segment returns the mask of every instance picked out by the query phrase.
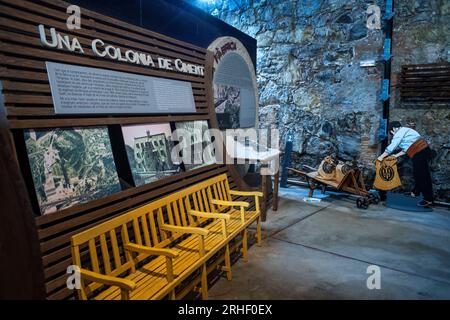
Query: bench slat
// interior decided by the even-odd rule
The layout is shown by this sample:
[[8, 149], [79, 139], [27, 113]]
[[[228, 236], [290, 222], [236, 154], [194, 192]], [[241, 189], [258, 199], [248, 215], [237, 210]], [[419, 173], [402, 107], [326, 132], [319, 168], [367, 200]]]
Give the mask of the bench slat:
[[187, 213], [184, 207], [183, 200], [182, 196], [180, 195], [179, 199], [177, 200], [179, 208], [180, 208], [180, 213], [179, 211], [181, 218], [181, 222], [183, 226], [189, 226], [187, 225], [186, 216]]
[[[228, 244], [232, 238], [240, 237], [245, 229], [258, 218], [259, 212], [247, 211], [241, 221], [241, 212], [236, 208], [219, 206], [218, 211], [215, 205], [211, 203], [211, 199], [227, 200], [231, 199], [227, 174], [223, 174], [184, 189], [130, 211], [74, 236], [72, 243], [79, 247], [73, 246], [76, 260], [76, 249], [87, 247], [82, 254], [90, 258], [90, 268], [95, 272], [134, 281], [138, 286], [129, 292], [123, 292], [117, 287], [109, 287], [99, 283], [91, 283], [82, 290], [81, 298], [110, 299], [159, 299], [168, 295], [171, 299], [175, 298], [176, 287], [195, 272], [200, 272], [202, 280], [202, 297], [207, 298], [206, 261], [218, 254], [223, 254], [228, 278], [231, 279]], [[169, 258], [162, 256], [153, 256], [155, 252], [150, 255], [144, 251], [137, 254], [123, 248], [127, 242], [157, 248], [168, 248], [178, 251], [178, 256]], [[169, 232], [159, 229], [164, 224], [182, 227], [201, 227], [210, 230], [208, 234], [203, 236]], [[225, 212], [232, 218], [226, 223], [223, 219], [193, 216], [188, 213], [192, 206], [196, 211], [216, 213]], [[120, 242], [116, 233], [116, 229], [120, 229]], [[114, 262], [113, 268], [109, 249], [111, 250]], [[181, 237], [186, 237], [180, 242], [175, 242]], [[97, 239], [99, 239], [99, 249], [97, 249]], [[164, 254], [163, 250], [156, 254]], [[122, 256], [125, 260], [122, 265]]]
[[99, 265], [98, 260], [96, 247], [95, 238], [89, 240], [89, 250], [92, 268], [93, 271], [97, 273], [99, 273]]
[[111, 241], [111, 245], [113, 253], [115, 268], [116, 269], [121, 267], [121, 262], [118, 245], [116, 233], [115, 229], [111, 230], [110, 229], [109, 233]]
[[135, 240], [137, 244], [142, 245], [142, 239], [140, 230], [139, 225], [139, 223], [138, 219], [140, 218], [134, 218], [133, 221], [133, 228]]
[[[158, 210], [158, 222], [159, 226], [163, 225], [164, 223], [163, 216], [162, 207], [159, 207]], [[166, 235], [165, 231], [160, 231], [161, 235], [161, 238], [163, 241], [167, 239], [167, 235]]]
[[157, 246], [159, 242], [156, 230], [156, 226], [153, 211], [150, 211], [149, 213], [150, 223], [150, 227], [152, 236], [153, 246]]
[[150, 239], [149, 230], [148, 224], [147, 221], [148, 214], [144, 214], [141, 218], [143, 235], [144, 235], [144, 242], [146, 246], [152, 246]]
[[110, 258], [107, 245], [106, 238], [105, 234], [102, 234], [101, 236], [100, 234], [101, 253], [102, 253], [103, 263], [105, 269], [105, 273], [110, 275], [111, 271]]
[[179, 213], [178, 205], [177, 204], [177, 200], [176, 200], [172, 202], [168, 205], [173, 207], [173, 213], [175, 218], [175, 222], [177, 226], [181, 226], [181, 221]]

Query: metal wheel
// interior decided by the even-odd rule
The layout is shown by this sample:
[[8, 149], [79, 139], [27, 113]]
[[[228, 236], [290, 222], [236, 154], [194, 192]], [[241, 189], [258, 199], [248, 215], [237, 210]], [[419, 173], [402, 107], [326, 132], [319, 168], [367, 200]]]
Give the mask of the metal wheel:
[[373, 195], [372, 198], [372, 203], [377, 205], [378, 204], [380, 203], [380, 199], [381, 200], [379, 195], [377, 194], [375, 195]]
[[362, 198], [357, 198], [356, 201], [357, 208], [360, 208], [360, 210], [363, 206], [363, 202]]
[[363, 200], [363, 205], [362, 209], [368, 209], [370, 203], [368, 198], [366, 197], [364, 197]]
[[369, 206], [369, 202], [368, 198], [357, 198], [356, 203], [357, 207], [361, 209], [367, 209]]

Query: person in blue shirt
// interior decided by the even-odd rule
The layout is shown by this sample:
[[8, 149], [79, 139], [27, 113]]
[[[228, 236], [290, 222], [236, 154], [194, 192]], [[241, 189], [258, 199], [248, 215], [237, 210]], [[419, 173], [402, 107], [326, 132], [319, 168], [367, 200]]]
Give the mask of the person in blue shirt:
[[[406, 154], [412, 159], [415, 183], [415, 187], [412, 194], [415, 196], [423, 195], [423, 200], [419, 201], [416, 205], [426, 207], [432, 205], [433, 201], [433, 192], [432, 181], [430, 172], [428, 162], [431, 157], [431, 151], [428, 145], [418, 132], [411, 128], [403, 127], [399, 121], [393, 121], [389, 126], [389, 130], [393, 137], [391, 142], [380, 157], [376, 160], [381, 161], [386, 157], [391, 155], [398, 158]], [[397, 149], [401, 150], [396, 153], [394, 153]]]

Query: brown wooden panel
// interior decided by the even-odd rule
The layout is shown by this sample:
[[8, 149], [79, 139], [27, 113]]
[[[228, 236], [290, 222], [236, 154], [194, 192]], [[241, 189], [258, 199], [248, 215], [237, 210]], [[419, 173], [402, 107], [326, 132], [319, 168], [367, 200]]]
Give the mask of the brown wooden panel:
[[400, 74], [400, 85], [399, 83], [401, 101], [408, 104], [408, 106], [421, 105], [427, 105], [437, 103], [450, 104], [450, 63], [434, 63], [436, 64], [423, 65], [410, 65], [402, 66], [402, 70]]
[[[167, 43], [171, 43], [176, 45], [182, 47], [190, 49], [194, 52], [198, 52], [200, 54], [206, 54], [207, 50], [198, 46], [175, 39], [149, 30], [144, 28], [127, 23], [123, 21], [94, 12], [89, 10], [83, 9], [83, 14], [92, 19], [123, 28], [125, 30], [129, 30], [143, 35], [147, 38], [151, 38], [158, 39]], [[48, 5], [57, 7], [65, 12], [68, 4], [64, 1], [56, 0], [41, 0], [40, 2]]]
[[[121, 63], [95, 57], [93, 53], [89, 50], [86, 50], [86, 55], [81, 55], [73, 53], [68, 53], [54, 52], [47, 49], [41, 49], [29, 47], [21, 53], [26, 57], [39, 57], [39, 59], [48, 59], [46, 60], [62, 63], [75, 64], [88, 67], [99, 67], [116, 71], [127, 72], [158, 77], [162, 77], [170, 79], [186, 81], [196, 83], [200, 83], [204, 82], [203, 78], [198, 76], [191, 76], [173, 71], [163, 71], [156, 69], [152, 69], [127, 63]], [[24, 49], [21, 45], [11, 44], [0, 42], [0, 52], [11, 54], [14, 54]], [[36, 61], [36, 65], [40, 65], [41, 69], [45, 67], [45, 61]], [[19, 65], [16, 67], [23, 67]]]
[[[83, 29], [83, 31], [78, 31], [71, 32], [65, 28], [65, 24], [54, 20], [53, 25], [51, 20], [44, 18], [44, 21], [35, 17], [31, 19], [20, 21], [6, 17], [0, 17], [0, 27], [5, 30], [1, 32], [18, 32], [21, 36], [16, 38], [5, 33], [4, 39], [14, 42], [27, 39], [29, 40], [29, 45], [37, 45], [41, 46], [39, 39], [39, 33], [37, 25], [46, 22], [54, 27], [57, 32], [65, 35], [76, 36], [84, 49], [91, 47], [91, 41], [100, 37], [109, 44], [111, 44], [125, 51], [130, 49], [151, 54], [155, 57], [166, 57], [175, 59], [179, 58], [186, 62], [204, 65], [205, 61], [199, 58], [186, 55], [182, 53], [167, 50], [154, 46], [111, 36], [111, 35], [100, 33], [95, 30]], [[13, 15], [23, 15], [24, 12], [4, 6], [0, 5], [0, 9], [6, 14]]]
[[[212, 84], [213, 74], [213, 54], [204, 49], [82, 8], [82, 30], [67, 30], [65, 23], [67, 3], [59, 0], [0, 0], [0, 77], [9, 129], [15, 129], [135, 124], [201, 120], [208, 120], [212, 128], [218, 128], [214, 110]], [[46, 72], [45, 61], [51, 61], [185, 81], [191, 82], [197, 111], [193, 114], [117, 115], [58, 115], [54, 113], [50, 88]], [[226, 172], [229, 178], [231, 188], [247, 189], [232, 165], [212, 165], [175, 175], [140, 187], [130, 188], [107, 197], [61, 210], [57, 212], [35, 218], [29, 217], [37, 228], [41, 256], [35, 261], [43, 266], [46, 281], [45, 288], [39, 288], [46, 291], [48, 299], [62, 299], [73, 298], [73, 292], [65, 288], [66, 268], [72, 263], [69, 242], [72, 235], [121, 214], [130, 209], [161, 197], [218, 174]], [[106, 43], [125, 50], [129, 49], [150, 54], [155, 58], [162, 56], [170, 58], [180, 58], [185, 62], [205, 66], [205, 76], [198, 76], [157, 69], [99, 58], [93, 54], [90, 44], [94, 38], [100, 38]], [[65, 51], [52, 49], [42, 46], [39, 39], [38, 24], [44, 24], [46, 28], [53, 27], [63, 34], [77, 37], [83, 47], [84, 55]]]
[[[19, 91], [37, 93], [50, 94], [51, 92], [50, 87], [48, 83], [44, 84], [29, 82], [20, 82], [8, 80], [4, 80], [3, 83], [3, 90], [5, 93], [13, 91]], [[206, 102], [206, 96], [205, 98], [206, 91], [203, 89], [197, 89], [193, 88], [193, 91], [196, 101], [202, 101], [199, 99], [204, 99]], [[0, 56], [0, 61], [3, 61], [4, 56]]]
[[[78, 30], [73, 30], [74, 34], [89, 35], [88, 30], [91, 29], [96, 31], [99, 35], [105, 35], [101, 32], [109, 33], [118, 38], [127, 38], [158, 46], [164, 47], [171, 50], [201, 58], [204, 57], [205, 50], [194, 46], [194, 50], [185, 49], [185, 45], [174, 45], [175, 42], [183, 43], [173, 39], [159, 35], [157, 37], [151, 36], [146, 36], [132, 30], [142, 29], [138, 27], [128, 28], [119, 28], [118, 26], [123, 24], [118, 19], [116, 24], [110, 17], [102, 19], [109, 21], [106, 23], [101, 22], [101, 15], [97, 15], [100, 19], [94, 20], [97, 18], [85, 19], [93, 12], [83, 9], [83, 27]], [[0, 3], [7, 5], [1, 7], [1, 11], [6, 15], [10, 15], [33, 22], [37, 24], [46, 24], [50, 26], [61, 27], [64, 31], [66, 28], [63, 24], [65, 23], [67, 3], [61, 2], [60, 10], [49, 9], [49, 5], [45, 6], [27, 1], [18, 0], [8, 1], [0, 0]], [[10, 6], [22, 9], [23, 11], [19, 13], [19, 10], [8, 7]], [[164, 37], [167, 41], [160, 41]], [[47, 4], [56, 4], [52, 1]], [[33, 12], [30, 15], [29, 11]]]
[[209, 116], [206, 112], [204, 113], [197, 112], [197, 115], [181, 115], [170, 117], [171, 116], [159, 117], [126, 117], [96, 118], [53, 118], [51, 122], [46, 119], [33, 119], [15, 120], [13, 119], [9, 120], [10, 127], [14, 129], [41, 128], [84, 126], [97, 126], [101, 125], [126, 124], [139, 124], [163, 122], [171, 121], [173, 120], [167, 120], [173, 118], [187, 121], [190, 120], [208, 120]]

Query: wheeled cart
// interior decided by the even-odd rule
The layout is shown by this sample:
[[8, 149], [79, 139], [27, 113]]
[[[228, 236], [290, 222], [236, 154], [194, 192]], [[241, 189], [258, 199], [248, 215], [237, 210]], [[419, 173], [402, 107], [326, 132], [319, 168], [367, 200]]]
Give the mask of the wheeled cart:
[[306, 172], [304, 171], [292, 168], [288, 168], [288, 170], [301, 178], [304, 178], [308, 184], [310, 190], [308, 196], [312, 198], [314, 190], [320, 187], [323, 194], [328, 186], [338, 191], [345, 192], [352, 196], [356, 197], [356, 204], [358, 208], [367, 209], [370, 204], [378, 204], [380, 200], [379, 196], [368, 191], [366, 189], [363, 177], [361, 171], [356, 168], [349, 170], [340, 181], [330, 180], [325, 180], [319, 175], [317, 171]]

